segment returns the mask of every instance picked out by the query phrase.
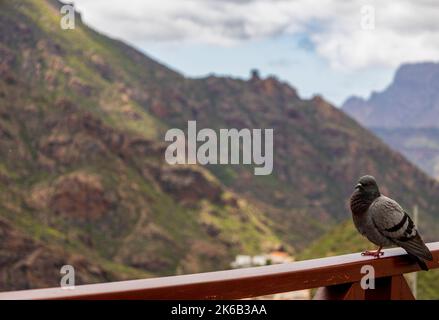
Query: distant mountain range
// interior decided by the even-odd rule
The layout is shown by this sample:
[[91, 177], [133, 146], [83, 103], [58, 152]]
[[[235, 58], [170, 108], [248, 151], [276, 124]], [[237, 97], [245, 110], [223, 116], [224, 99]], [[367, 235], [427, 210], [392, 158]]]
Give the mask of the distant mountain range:
[[352, 97], [346, 100], [342, 107], [345, 112], [370, 129], [395, 149], [399, 151], [433, 177], [439, 178], [439, 63], [416, 63], [402, 65], [397, 71], [391, 85], [382, 92], [374, 92], [367, 100], [357, 97]]
[[[347, 199], [358, 176], [368, 173], [377, 176], [386, 193], [396, 198], [409, 209], [416, 202], [425, 215], [422, 226], [426, 239], [434, 239], [439, 231], [439, 183], [430, 178], [356, 122], [320, 97], [302, 100], [293, 88], [273, 77], [261, 79], [255, 74], [248, 80], [212, 76], [200, 79], [189, 79], [158, 63], [131, 47], [96, 32], [78, 20], [75, 30], [61, 30], [59, 26], [59, 2], [48, 0], [0, 1], [0, 151], [0, 290], [59, 285], [59, 268], [64, 264], [73, 264], [77, 271], [77, 284], [101, 281], [196, 272], [227, 268], [236, 254], [257, 254], [282, 247], [291, 253], [306, 247], [324, 232], [348, 218]], [[268, 176], [255, 176], [250, 165], [169, 165], [164, 160], [164, 134], [170, 128], [186, 129], [188, 120], [196, 120], [198, 128], [274, 128], [274, 172]]]
[[402, 65], [396, 72], [392, 83], [383, 92], [373, 92], [367, 100], [357, 97], [348, 98], [343, 105], [343, 109], [361, 123], [368, 127], [376, 127], [389, 129], [398, 128], [439, 128], [439, 63], [416, 63]]

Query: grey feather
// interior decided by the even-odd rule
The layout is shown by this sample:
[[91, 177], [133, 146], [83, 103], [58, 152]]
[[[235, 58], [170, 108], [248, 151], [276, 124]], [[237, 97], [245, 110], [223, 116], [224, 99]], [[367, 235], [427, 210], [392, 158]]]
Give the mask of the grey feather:
[[373, 202], [368, 211], [378, 231], [392, 242], [403, 248], [409, 253], [425, 260], [432, 260], [433, 258], [430, 251], [425, 245], [416, 228], [412, 220], [397, 202], [385, 196], [381, 196]]

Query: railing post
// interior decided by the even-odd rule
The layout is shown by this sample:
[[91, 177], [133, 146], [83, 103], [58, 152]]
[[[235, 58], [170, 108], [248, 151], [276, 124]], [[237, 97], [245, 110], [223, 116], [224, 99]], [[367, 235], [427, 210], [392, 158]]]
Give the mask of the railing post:
[[392, 277], [391, 290], [391, 295], [390, 299], [393, 300], [414, 300], [416, 299], [411, 290], [404, 276], [402, 275], [397, 275], [399, 276], [394, 276]]

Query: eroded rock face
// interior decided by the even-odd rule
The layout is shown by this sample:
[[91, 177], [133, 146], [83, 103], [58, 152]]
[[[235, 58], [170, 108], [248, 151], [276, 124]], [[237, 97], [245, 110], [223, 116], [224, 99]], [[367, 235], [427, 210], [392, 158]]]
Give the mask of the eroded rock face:
[[5, 79], [6, 83], [10, 85], [16, 84], [17, 80], [15, 76], [12, 71], [12, 68], [15, 62], [15, 57], [12, 51], [7, 48], [3, 47], [0, 47], [0, 55], [2, 58], [0, 62], [0, 76]]
[[100, 76], [108, 81], [110, 81], [114, 80], [114, 73], [109, 63], [105, 61], [105, 59], [101, 56], [97, 54], [92, 54], [90, 58], [90, 63], [93, 69], [94, 68], [100, 75]]
[[168, 167], [164, 167], [157, 177], [163, 189], [174, 196], [179, 201], [185, 205], [194, 205], [202, 199], [206, 199], [217, 204], [221, 201], [221, 196], [223, 192], [221, 186], [208, 180], [206, 176], [202, 172], [194, 170], [190, 168]]
[[[61, 277], [60, 272], [61, 267], [65, 265], [70, 265], [74, 266], [75, 272], [75, 284], [79, 285], [81, 284], [108, 281], [115, 281], [117, 277], [97, 264], [93, 264], [83, 256], [79, 254], [71, 254], [65, 251], [47, 246], [34, 240], [15, 229], [5, 220], [0, 219], [0, 264], [1, 268], [0, 287], [2, 291], [22, 289], [50, 287], [55, 287], [59, 286]], [[6, 268], [1, 266], [9, 266]]]
[[106, 197], [104, 189], [99, 179], [94, 176], [83, 174], [74, 174], [62, 178], [54, 184], [54, 191], [49, 202], [49, 206], [55, 214], [75, 218], [92, 220], [100, 218], [109, 210], [111, 203]]

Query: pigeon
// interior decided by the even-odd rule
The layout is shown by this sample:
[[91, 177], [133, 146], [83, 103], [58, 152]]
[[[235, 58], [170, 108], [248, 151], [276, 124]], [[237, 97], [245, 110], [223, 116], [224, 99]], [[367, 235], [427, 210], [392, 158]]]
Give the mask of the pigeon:
[[354, 224], [358, 231], [370, 241], [380, 248], [375, 251], [365, 251], [361, 255], [373, 256], [378, 258], [385, 253], [380, 250], [384, 247], [394, 245], [402, 247], [418, 263], [422, 270], [429, 270], [425, 261], [429, 261], [433, 260], [433, 256], [423, 241], [411, 218], [396, 201], [381, 194], [375, 178], [368, 175], [360, 178], [350, 199], [350, 205]]

